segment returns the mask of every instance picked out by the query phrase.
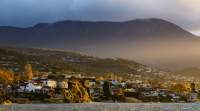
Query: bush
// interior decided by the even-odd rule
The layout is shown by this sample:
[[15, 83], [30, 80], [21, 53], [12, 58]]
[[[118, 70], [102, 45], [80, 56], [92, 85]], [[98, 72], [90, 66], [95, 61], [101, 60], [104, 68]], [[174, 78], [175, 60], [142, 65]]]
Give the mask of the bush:
[[1, 90], [0, 92], [0, 104], [8, 104], [12, 103]]

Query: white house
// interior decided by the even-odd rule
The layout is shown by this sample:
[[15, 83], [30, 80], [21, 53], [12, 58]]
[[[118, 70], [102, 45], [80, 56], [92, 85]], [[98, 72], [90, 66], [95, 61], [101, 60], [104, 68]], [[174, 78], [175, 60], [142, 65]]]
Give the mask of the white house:
[[96, 82], [94, 81], [89, 81], [89, 83], [88, 84], [90, 88], [94, 87], [96, 84]]
[[52, 88], [56, 88], [57, 86], [57, 82], [54, 80], [44, 80], [43, 82], [43, 86], [44, 86]]
[[103, 86], [105, 81], [104, 80], [100, 80], [100, 85]]
[[66, 80], [62, 80], [64, 81], [59, 81], [58, 83], [58, 87], [61, 88], [65, 89], [68, 88], [68, 81]]
[[41, 85], [37, 85], [32, 83], [29, 83], [24, 87], [21, 87], [20, 90], [22, 88], [23, 91], [23, 89], [24, 88], [25, 91], [28, 92], [36, 92], [36, 90], [41, 90], [42, 88], [42, 86]]
[[119, 85], [121, 83], [117, 82], [119, 81], [113, 80], [109, 82], [113, 85]]

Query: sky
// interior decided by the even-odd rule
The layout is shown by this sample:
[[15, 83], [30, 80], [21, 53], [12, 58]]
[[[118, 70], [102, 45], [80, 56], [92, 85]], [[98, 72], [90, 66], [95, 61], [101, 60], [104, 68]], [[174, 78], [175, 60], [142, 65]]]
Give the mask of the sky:
[[11, 26], [26, 27], [34, 25], [38, 23], [45, 22], [53, 22], [63, 20], [72, 20], [93, 21], [125, 21], [140, 18], [159, 18], [167, 20], [174, 23], [195, 34], [200, 35], [200, 0], [0, 0], [0, 26]]

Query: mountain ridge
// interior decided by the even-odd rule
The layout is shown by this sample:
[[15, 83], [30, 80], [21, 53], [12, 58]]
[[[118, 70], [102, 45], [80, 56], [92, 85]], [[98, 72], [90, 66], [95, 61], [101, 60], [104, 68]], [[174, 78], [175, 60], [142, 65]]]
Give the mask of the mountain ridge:
[[[48, 48], [68, 50], [79, 52], [83, 52], [93, 56], [108, 57], [120, 57], [135, 60], [141, 62], [145, 64], [156, 64], [173, 68], [175, 66], [180, 67], [184, 67], [178, 64], [177, 63], [185, 64], [184, 68], [190, 66], [194, 63], [188, 63], [188, 59], [196, 58], [191, 61], [196, 61], [196, 59], [200, 54], [200, 53], [197, 53], [199, 49], [200, 39], [196, 36], [187, 31], [175, 24], [161, 19], [152, 18], [150, 19], [138, 19], [122, 22], [107, 22], [103, 21], [99, 22], [91, 21], [74, 21], [68, 20], [64, 21], [60, 21], [53, 23], [42, 23], [34, 25], [35, 26], [25, 28], [9, 27], [0, 26], [0, 44], [2, 45], [22, 47], [39, 48]], [[174, 65], [174, 61], [178, 62]], [[172, 67], [169, 65], [173, 63]], [[184, 47], [184, 51], [182, 50]], [[187, 62], [183, 62], [186, 60]], [[171, 63], [167, 62], [171, 61]]]

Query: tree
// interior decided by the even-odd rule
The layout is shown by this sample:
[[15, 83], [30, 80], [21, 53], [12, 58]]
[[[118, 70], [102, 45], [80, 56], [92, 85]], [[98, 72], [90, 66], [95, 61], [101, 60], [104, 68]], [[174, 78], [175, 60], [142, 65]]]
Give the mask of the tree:
[[103, 89], [104, 95], [106, 98], [107, 99], [108, 99], [112, 96], [111, 92], [110, 83], [107, 81], [105, 81], [103, 85]]
[[110, 72], [105, 73], [103, 74], [106, 79], [109, 79], [114, 80], [114, 73]]
[[196, 91], [195, 84], [196, 83], [191, 83], [190, 88], [191, 86], [191, 91], [194, 92]]
[[6, 102], [6, 97], [4, 93], [5, 92], [0, 91], [0, 104], [4, 103], [5, 100]]
[[63, 92], [63, 94], [65, 102], [70, 102], [74, 103], [81, 102], [91, 102], [91, 100], [86, 88], [77, 80], [71, 80], [71, 84], [69, 88], [69, 90], [64, 89]]
[[25, 70], [24, 75], [25, 73], [25, 79], [27, 80], [31, 80], [33, 78], [32, 65], [30, 64], [26, 64], [24, 68]]
[[183, 84], [179, 84], [181, 83], [177, 84], [172, 87], [171, 86], [171, 91], [178, 93], [180, 93], [188, 91], [188, 88]]
[[11, 104], [12, 102], [8, 99], [3, 91], [0, 91], [0, 104]]
[[[1, 95], [8, 93], [7, 92], [7, 87], [8, 85], [12, 85], [12, 84], [14, 80], [14, 74], [13, 73], [6, 70], [1, 70], [0, 68], [0, 84], [2, 84], [3, 88], [3, 89], [4, 90], [0, 91]], [[1, 99], [2, 101], [2, 98]]]
[[7, 85], [12, 84], [12, 83], [14, 79], [14, 74], [6, 70], [1, 70], [0, 68], [0, 84]]

